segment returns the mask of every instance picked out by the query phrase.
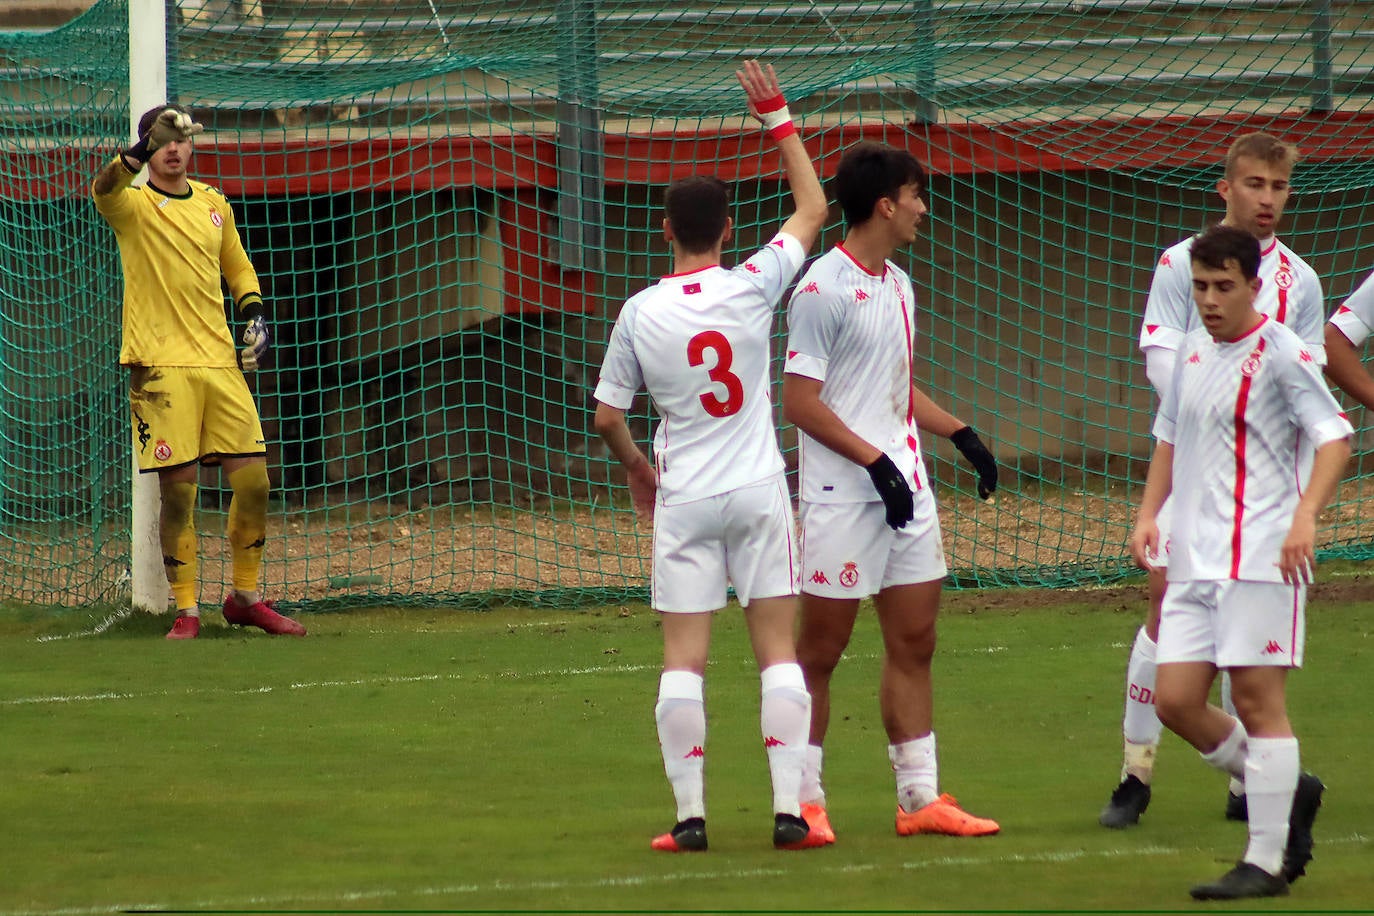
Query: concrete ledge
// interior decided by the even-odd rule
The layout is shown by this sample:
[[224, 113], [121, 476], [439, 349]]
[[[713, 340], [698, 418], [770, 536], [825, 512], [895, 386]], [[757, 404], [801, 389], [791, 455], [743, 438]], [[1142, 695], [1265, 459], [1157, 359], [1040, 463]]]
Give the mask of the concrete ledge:
[[65, 24], [94, 5], [95, 0], [5, 0], [0, 6], [0, 29], [35, 29], [56, 27]]

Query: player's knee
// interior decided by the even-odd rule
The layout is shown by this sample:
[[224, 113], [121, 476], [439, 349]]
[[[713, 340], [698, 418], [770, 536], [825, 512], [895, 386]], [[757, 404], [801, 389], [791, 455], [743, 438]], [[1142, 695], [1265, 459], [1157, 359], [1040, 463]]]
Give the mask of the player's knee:
[[270, 488], [270, 484], [265, 462], [253, 462], [237, 469], [229, 475], [229, 481], [236, 507], [240, 511], [265, 516]]
[[164, 530], [173, 532], [182, 530], [190, 524], [194, 508], [198, 488], [196, 484], [182, 481], [163, 482], [160, 488], [161, 503], [160, 522]]

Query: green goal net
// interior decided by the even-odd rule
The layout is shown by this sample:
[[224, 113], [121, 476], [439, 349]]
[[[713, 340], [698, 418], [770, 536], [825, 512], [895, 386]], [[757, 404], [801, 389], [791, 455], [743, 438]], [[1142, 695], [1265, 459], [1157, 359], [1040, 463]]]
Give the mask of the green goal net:
[[[931, 168], [930, 219], [906, 257], [921, 301], [919, 381], [992, 443], [1004, 470], [995, 502], [978, 502], [972, 476], [945, 440], [927, 441], [955, 585], [1060, 585], [1109, 581], [1130, 572], [1124, 544], [1149, 453], [1152, 400], [1135, 339], [1157, 253], [1221, 215], [1215, 184], [1226, 147], [1238, 133], [1263, 129], [1296, 143], [1304, 153], [1282, 235], [1323, 276], [1329, 311], [1373, 268], [1374, 7], [1354, 0], [920, 0], [853, 2], [594, 0], [183, 0], [168, 3], [168, 87], [209, 129], [198, 139], [192, 172], [228, 193], [265, 288], [275, 340], [268, 367], [251, 378], [268, 433], [274, 497], [265, 570], [267, 595], [318, 608], [366, 603], [609, 602], [644, 597], [650, 534], [633, 519], [620, 475], [590, 428], [591, 393], [610, 326], [623, 299], [670, 269], [659, 225], [662, 190], [671, 179], [704, 171], [732, 184], [737, 258], [766, 240], [789, 208], [776, 157], [742, 112], [733, 67], [752, 55], [776, 64], [806, 143], [827, 176], [844, 149], [867, 138], [908, 147]], [[129, 564], [130, 451], [123, 373], [117, 366], [121, 281], [113, 237], [88, 201], [88, 180], [128, 135], [128, 6], [99, 0], [63, 27], [0, 32], [0, 597], [33, 604], [82, 604], [119, 599]], [[1326, 555], [1367, 556], [1374, 529], [1368, 465], [1357, 460], [1321, 532]], [[229, 574], [222, 535], [229, 494], [217, 471], [205, 471], [200, 507], [203, 601], [216, 601]], [[650, 407], [641, 399], [631, 418], [647, 443]], [[840, 239], [838, 218], [821, 244]]]

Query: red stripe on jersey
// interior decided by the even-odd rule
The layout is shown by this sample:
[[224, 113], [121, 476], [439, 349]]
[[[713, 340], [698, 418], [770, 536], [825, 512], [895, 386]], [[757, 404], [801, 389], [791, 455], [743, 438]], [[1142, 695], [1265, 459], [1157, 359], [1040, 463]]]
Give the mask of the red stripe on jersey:
[[[1253, 374], [1243, 374], [1237, 395], [1234, 417], [1235, 439], [1235, 481], [1233, 499], [1232, 561], [1229, 576], [1234, 579], [1239, 577], [1242, 543], [1242, 530], [1244, 519], [1244, 494], [1246, 479], [1246, 449], [1247, 439], [1246, 412]], [[1256, 354], [1262, 354], [1267, 342], [1261, 337], [1256, 348]]]
[[1274, 318], [1281, 324], [1286, 323], [1286, 316], [1288, 297], [1288, 290], [1291, 285], [1291, 272], [1289, 260], [1285, 254], [1280, 253], [1279, 258], [1280, 263], [1279, 274], [1283, 274], [1290, 278], [1286, 282], [1278, 284], [1277, 310]]

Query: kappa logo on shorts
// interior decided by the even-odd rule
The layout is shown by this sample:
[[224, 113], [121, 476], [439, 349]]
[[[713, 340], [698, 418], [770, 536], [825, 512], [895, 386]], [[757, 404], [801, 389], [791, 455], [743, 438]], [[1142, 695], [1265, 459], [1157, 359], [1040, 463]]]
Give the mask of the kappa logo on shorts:
[[164, 462], [170, 459], [173, 453], [171, 446], [164, 440], [159, 439], [156, 445], [153, 454], [156, 460]]
[[137, 426], [137, 434], [140, 446], [140, 452], [146, 451], [147, 445], [151, 438], [149, 431], [150, 426], [135, 410], [134, 415]]
[[695, 758], [704, 758], [704, 748], [701, 746], [693, 746], [693, 748], [684, 755], [684, 759]]
[[853, 588], [858, 584], [859, 578], [859, 573], [857, 569], [857, 564], [853, 562], [846, 562], [838, 578], [840, 584], [846, 588]]
[[765, 739], [764, 744], [765, 748], [782, 747], [786, 746], [785, 742], [774, 736], [770, 735]]
[[1284, 651], [1278, 642], [1270, 639], [1261, 654], [1268, 656], [1284, 654]]
[[830, 584], [829, 579], [822, 570], [816, 569], [810, 577], [810, 582], [817, 584]]

